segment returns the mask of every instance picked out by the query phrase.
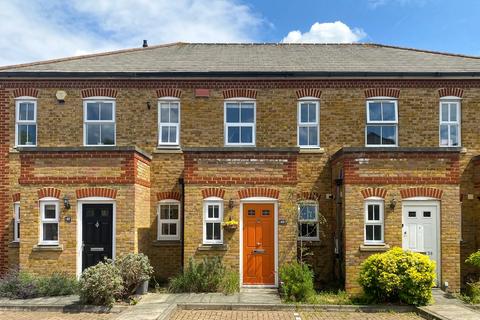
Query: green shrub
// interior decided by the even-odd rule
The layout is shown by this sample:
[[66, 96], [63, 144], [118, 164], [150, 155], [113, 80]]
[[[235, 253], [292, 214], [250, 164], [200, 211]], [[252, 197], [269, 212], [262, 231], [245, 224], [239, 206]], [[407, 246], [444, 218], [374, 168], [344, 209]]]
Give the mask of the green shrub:
[[426, 256], [418, 253], [404, 251], [400, 248], [394, 248], [384, 253], [378, 254], [373, 254], [362, 263], [359, 281], [366, 295], [376, 302], [401, 302], [413, 305], [426, 305], [431, 299], [431, 290], [435, 283], [435, 263]]
[[141, 253], [139, 254], [129, 253], [119, 257], [115, 261], [115, 266], [119, 269], [123, 282], [124, 291], [123, 292], [123, 297], [127, 297], [134, 294], [139, 285], [141, 285], [144, 281], [148, 281], [153, 273], [153, 268], [151, 265], [147, 256]]
[[5, 276], [0, 279], [0, 296], [3, 297], [15, 299], [21, 299], [34, 298], [38, 296], [37, 280], [35, 276], [31, 274], [25, 272], [21, 272], [17, 270], [10, 270]]
[[71, 295], [76, 293], [78, 289], [78, 282], [75, 278], [68, 275], [64, 273], [53, 273], [51, 276], [41, 277], [38, 280], [37, 284], [38, 292], [39, 296], [60, 296]]
[[466, 297], [465, 297], [466, 302], [473, 304], [480, 304], [480, 281], [475, 281], [477, 282], [468, 282], [466, 286], [466, 293], [465, 291]]
[[221, 291], [226, 295], [230, 295], [235, 293], [239, 291], [239, 276], [238, 272], [230, 271], [226, 271], [221, 282]]
[[284, 265], [280, 269], [280, 278], [282, 282], [281, 291], [283, 296], [286, 301], [295, 302], [306, 302], [309, 298], [313, 296], [315, 292], [313, 282], [314, 275], [307, 264], [296, 262]]
[[476, 251], [478, 252], [473, 253], [467, 258], [465, 262], [470, 264], [472, 265], [480, 268], [480, 250]]
[[192, 259], [191, 258], [187, 267], [182, 274], [177, 275], [170, 280], [169, 291], [174, 293], [185, 292], [218, 292], [225, 274], [225, 269], [219, 257], [215, 257], [213, 258], [204, 258], [199, 264]]
[[308, 303], [312, 304], [331, 305], [350, 305], [354, 303], [350, 297], [345, 291], [340, 290], [336, 292], [334, 291], [325, 291], [317, 293], [313, 295], [308, 299]]
[[115, 301], [115, 299], [121, 295], [123, 291], [123, 280], [117, 267], [110, 261], [104, 261], [106, 262], [101, 262], [94, 266], [87, 268], [82, 274], [79, 282], [80, 298], [83, 303], [111, 306]]

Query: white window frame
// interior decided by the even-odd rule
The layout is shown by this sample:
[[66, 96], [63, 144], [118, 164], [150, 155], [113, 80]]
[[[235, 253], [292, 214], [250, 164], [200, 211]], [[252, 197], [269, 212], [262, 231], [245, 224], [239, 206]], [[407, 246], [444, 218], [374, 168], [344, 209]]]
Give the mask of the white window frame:
[[[320, 147], [320, 127], [319, 123], [320, 117], [320, 103], [317, 98], [307, 97], [299, 99], [297, 106], [297, 146], [307, 149], [318, 148]], [[313, 145], [300, 145], [300, 127], [317, 127], [317, 143]], [[307, 103], [314, 103], [316, 106], [316, 122], [301, 122], [301, 105]]]
[[[40, 220], [39, 245], [58, 245], [60, 238], [60, 226], [59, 222], [60, 210], [59, 199], [53, 198], [44, 198], [40, 200]], [[58, 225], [57, 228], [58, 233], [57, 238], [59, 240], [43, 240], [43, 226], [46, 222], [50, 224], [55, 223]], [[53, 219], [49, 219], [45, 218], [45, 205], [54, 205], [56, 209], [56, 217]]]
[[[115, 146], [116, 144], [116, 99], [109, 97], [91, 97], [83, 99], [83, 130], [84, 146], [93, 147], [108, 147]], [[87, 135], [87, 124], [110, 124], [113, 123], [114, 127], [114, 144], [88, 144]], [[112, 120], [87, 120], [87, 103], [112, 103]]]
[[[163, 97], [158, 99], [158, 147], [178, 147], [180, 142], [180, 135], [181, 113], [181, 103], [179, 98], [173, 97]], [[170, 103], [168, 104], [177, 103], [178, 105], [178, 123], [170, 123], [172, 122], [162, 124], [160, 110], [161, 103]], [[172, 127], [172, 126], [176, 127], [176, 142], [162, 142], [161, 137], [162, 127], [165, 126]]]
[[[371, 197], [364, 200], [364, 243], [368, 245], [376, 245], [385, 243], [384, 236], [385, 232], [384, 213], [384, 208], [385, 204], [384, 199], [377, 197]], [[367, 240], [366, 233], [366, 227], [371, 225], [373, 226], [377, 225], [381, 226], [381, 240]], [[368, 205], [379, 205], [379, 210], [380, 220], [368, 220]]]
[[13, 232], [14, 230], [13, 237], [13, 241], [15, 242], [19, 242], [20, 240], [19, 230], [20, 218], [20, 202], [15, 202], [14, 205], [14, 225]]
[[[38, 135], [37, 112], [37, 99], [33, 97], [23, 96], [24, 97], [19, 97], [15, 99], [15, 147], [36, 147], [38, 143]], [[35, 144], [29, 144], [23, 145], [19, 143], [19, 131], [18, 129], [19, 125], [35, 125]], [[20, 120], [20, 103], [33, 103], [34, 107], [34, 120]]]
[[[310, 202], [304, 201], [306, 202], [300, 202], [298, 205], [298, 226], [299, 230], [302, 223], [315, 223], [317, 227], [316, 230], [316, 235], [314, 236], [306, 237], [298, 235], [299, 240], [306, 241], [318, 241], [319, 239], [320, 232], [319, 227], [320, 229], [319, 218], [319, 207], [317, 202]], [[311, 206], [315, 206], [315, 218], [313, 219], [301, 219], [300, 216], [300, 211], [301, 207], [306, 205]]]
[[[224, 203], [223, 199], [216, 197], [211, 197], [204, 199], [203, 212], [204, 210], [203, 219], [203, 244], [223, 244], [223, 227], [224, 207]], [[207, 241], [206, 226], [207, 223], [220, 223], [220, 239], [218, 240], [212, 239]], [[208, 207], [211, 205], [219, 205], [219, 218], [208, 218]]]
[[[248, 98], [232, 98], [230, 99], [225, 99], [224, 102], [224, 142], [225, 146], [255, 146], [256, 144], [256, 100]], [[227, 123], [227, 103], [239, 103], [241, 108], [241, 103], [253, 103], [253, 109], [254, 116], [253, 123], [244, 123], [240, 122], [236, 123]], [[228, 127], [252, 127], [252, 143], [241, 143], [243, 142], [235, 143], [228, 143]], [[241, 134], [240, 137], [241, 140]]]
[[[180, 240], [181, 234], [180, 226], [181, 216], [181, 210], [180, 201], [171, 199], [166, 199], [168, 200], [163, 200], [159, 201], [158, 205], [157, 220], [157, 240]], [[170, 206], [175, 205], [178, 207], [178, 219], [161, 219], [161, 206], [168, 205]], [[172, 224], [176, 224], [177, 235], [162, 235], [162, 223]]]
[[[398, 130], [399, 132], [398, 123], [398, 100], [394, 98], [390, 97], [373, 97], [366, 100], [366, 113], [365, 138], [365, 147], [398, 147]], [[395, 144], [390, 145], [384, 144], [368, 144], [367, 141], [368, 126], [383, 126], [381, 125], [390, 126], [394, 125], [396, 127], [395, 134]], [[370, 103], [382, 103], [385, 102], [393, 103], [395, 108], [395, 120], [391, 121], [392, 120], [385, 121], [381, 120], [381, 121], [376, 120], [372, 121], [370, 120], [369, 107]]]
[[[439, 104], [439, 147], [461, 147], [461, 98], [453, 96], [447, 97], [441, 97]], [[442, 103], [454, 104], [458, 105], [457, 106], [457, 121], [442, 121]], [[451, 145], [450, 140], [451, 142], [450, 135], [450, 129], [451, 125], [458, 125], [458, 146]], [[449, 144], [445, 145], [441, 143], [441, 125], [448, 125], [448, 143]], [[450, 105], [448, 108], [448, 115], [450, 118]]]

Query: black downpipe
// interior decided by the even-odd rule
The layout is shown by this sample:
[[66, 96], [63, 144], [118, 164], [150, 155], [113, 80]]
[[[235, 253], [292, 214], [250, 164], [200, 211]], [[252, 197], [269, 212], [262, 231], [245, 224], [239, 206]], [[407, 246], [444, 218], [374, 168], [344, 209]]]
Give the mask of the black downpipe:
[[181, 192], [181, 204], [180, 202], [181, 210], [181, 239], [181, 269], [183, 272], [184, 266], [184, 240], [185, 234], [184, 236], [185, 222], [185, 189], [184, 178], [182, 177], [178, 179], [178, 181]]

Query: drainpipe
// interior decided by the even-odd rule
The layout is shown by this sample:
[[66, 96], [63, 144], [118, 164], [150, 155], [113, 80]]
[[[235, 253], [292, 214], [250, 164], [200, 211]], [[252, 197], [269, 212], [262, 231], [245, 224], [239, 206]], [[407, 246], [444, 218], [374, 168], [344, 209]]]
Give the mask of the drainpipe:
[[180, 185], [181, 197], [181, 201], [180, 205], [181, 209], [181, 257], [181, 268], [183, 272], [184, 264], [184, 240], [185, 234], [184, 236], [185, 222], [185, 193], [185, 189], [184, 178], [182, 177], [178, 179], [179, 187]]

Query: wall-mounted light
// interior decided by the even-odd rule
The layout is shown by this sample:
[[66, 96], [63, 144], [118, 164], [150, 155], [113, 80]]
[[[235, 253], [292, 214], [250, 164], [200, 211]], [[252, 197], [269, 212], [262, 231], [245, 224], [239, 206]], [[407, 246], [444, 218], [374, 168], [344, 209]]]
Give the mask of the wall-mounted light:
[[389, 206], [391, 210], [395, 210], [394, 209], [397, 203], [397, 201], [395, 197], [395, 196], [394, 194], [390, 202]]
[[146, 103], [148, 110], [152, 109], [151, 108], [151, 104], [148, 100]]
[[234, 205], [234, 200], [232, 199], [230, 199], [228, 203], [228, 205], [229, 209], [233, 209]]
[[68, 196], [66, 194], [63, 199], [64, 206], [65, 210], [66, 208], [67, 210], [71, 208], [71, 207]]
[[57, 91], [55, 95], [58, 102], [58, 103], [63, 104], [65, 101], [65, 97], [66, 99], [67, 93], [64, 91], [60, 90], [58, 91]]

